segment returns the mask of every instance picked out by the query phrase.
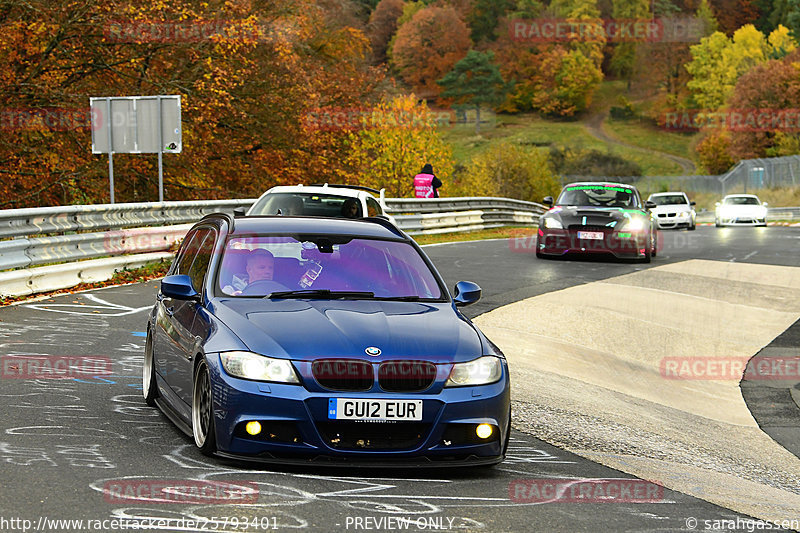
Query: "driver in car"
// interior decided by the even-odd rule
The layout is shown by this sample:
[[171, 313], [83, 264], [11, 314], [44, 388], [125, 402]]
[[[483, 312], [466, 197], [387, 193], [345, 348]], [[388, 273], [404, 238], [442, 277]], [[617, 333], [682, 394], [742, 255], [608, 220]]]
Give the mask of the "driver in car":
[[277, 289], [286, 289], [280, 282], [273, 281], [274, 271], [274, 256], [270, 251], [263, 249], [255, 249], [247, 256], [246, 265], [247, 280], [234, 275], [231, 284], [223, 287], [223, 291], [229, 294], [236, 295], [240, 295], [247, 291], [247, 289], [260, 287], [265, 290], [258, 289], [258, 292], [267, 292]]

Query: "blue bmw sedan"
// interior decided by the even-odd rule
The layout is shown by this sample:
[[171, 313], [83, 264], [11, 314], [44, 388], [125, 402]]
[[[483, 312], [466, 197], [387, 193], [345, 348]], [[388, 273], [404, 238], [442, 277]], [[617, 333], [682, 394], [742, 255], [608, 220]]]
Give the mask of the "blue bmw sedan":
[[161, 409], [183, 432], [192, 437], [201, 453], [248, 460], [302, 464], [356, 464], [363, 466], [495, 465], [504, 459], [510, 431], [510, 395], [508, 369], [504, 356], [458, 308], [478, 301], [482, 290], [472, 282], [458, 282], [452, 297], [429, 259], [411, 238], [383, 218], [353, 220], [278, 216], [240, 217], [209, 215], [189, 230], [161, 287], [148, 321], [143, 373], [143, 392], [146, 402]]

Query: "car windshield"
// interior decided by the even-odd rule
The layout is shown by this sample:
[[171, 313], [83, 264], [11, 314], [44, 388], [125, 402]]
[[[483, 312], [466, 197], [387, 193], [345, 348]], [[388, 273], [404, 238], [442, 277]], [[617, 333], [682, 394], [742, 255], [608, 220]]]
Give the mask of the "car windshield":
[[567, 187], [563, 190], [557, 201], [557, 205], [564, 206], [585, 206], [600, 207], [633, 208], [637, 208], [636, 197], [632, 190], [628, 188], [608, 185], [576, 185]]
[[761, 205], [758, 199], [754, 197], [729, 197], [724, 200], [724, 205]]
[[328, 194], [323, 194], [296, 192], [279, 192], [265, 195], [254, 204], [248, 215], [274, 215], [278, 214], [289, 215], [358, 218], [363, 216], [360, 203], [356, 197]]
[[224, 249], [218, 279], [218, 288], [224, 295], [250, 297], [300, 297], [400, 299], [441, 299], [443, 294], [434, 274], [416, 249], [410, 243], [363, 238], [352, 238], [327, 235], [279, 236], [259, 235], [229, 238]]
[[686, 197], [681, 194], [677, 194], [673, 195], [653, 196], [649, 199], [657, 205], [683, 205], [688, 204]]

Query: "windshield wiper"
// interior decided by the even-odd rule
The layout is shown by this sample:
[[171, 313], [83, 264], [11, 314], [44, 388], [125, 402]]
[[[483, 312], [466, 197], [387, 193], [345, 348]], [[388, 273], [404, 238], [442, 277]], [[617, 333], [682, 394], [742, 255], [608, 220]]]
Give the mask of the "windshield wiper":
[[374, 293], [366, 291], [334, 291], [327, 289], [304, 289], [302, 290], [278, 291], [265, 296], [265, 298], [273, 299], [304, 298], [337, 299], [345, 298], [364, 299], [370, 299], [374, 298]]
[[413, 296], [410, 295], [406, 296], [393, 296], [377, 297], [374, 299], [379, 300], [403, 301], [418, 301], [422, 299], [420, 296]]

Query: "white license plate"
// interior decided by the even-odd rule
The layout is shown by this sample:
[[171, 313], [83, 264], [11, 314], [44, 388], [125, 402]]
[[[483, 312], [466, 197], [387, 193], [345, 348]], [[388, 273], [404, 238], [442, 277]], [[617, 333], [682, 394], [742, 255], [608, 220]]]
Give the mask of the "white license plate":
[[355, 399], [329, 398], [328, 419], [345, 420], [401, 420], [418, 421], [422, 420], [422, 400], [389, 400]]
[[578, 231], [578, 239], [595, 240], [601, 240], [605, 237], [603, 232], [596, 232]]

